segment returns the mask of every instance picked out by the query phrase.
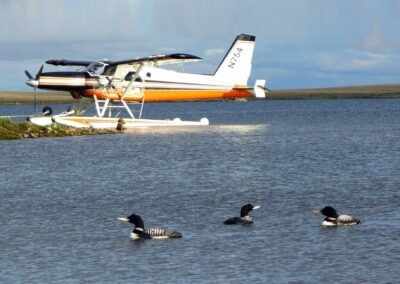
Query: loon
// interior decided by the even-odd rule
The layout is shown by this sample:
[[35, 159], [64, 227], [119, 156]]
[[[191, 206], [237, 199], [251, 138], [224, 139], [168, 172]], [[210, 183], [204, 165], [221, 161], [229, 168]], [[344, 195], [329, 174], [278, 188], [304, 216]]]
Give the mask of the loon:
[[131, 216], [116, 218], [119, 220], [128, 222], [134, 224], [135, 226], [133, 230], [130, 235], [130, 236], [133, 240], [146, 239], [160, 239], [181, 238], [182, 234], [178, 232], [170, 231], [165, 230], [160, 228], [149, 228], [145, 229], [144, 227], [144, 223], [142, 219], [139, 215], [133, 214], [129, 215]]
[[249, 212], [255, 209], [257, 209], [261, 207], [260, 205], [247, 204], [243, 206], [242, 205], [240, 217], [232, 217], [223, 222], [227, 225], [238, 224], [252, 224], [253, 222], [252, 218], [249, 216]]
[[361, 221], [348, 215], [338, 215], [336, 211], [333, 207], [329, 206], [327, 206], [322, 209], [318, 211], [323, 215], [327, 217], [323, 220], [322, 225], [327, 226], [345, 226], [359, 224], [361, 223]]

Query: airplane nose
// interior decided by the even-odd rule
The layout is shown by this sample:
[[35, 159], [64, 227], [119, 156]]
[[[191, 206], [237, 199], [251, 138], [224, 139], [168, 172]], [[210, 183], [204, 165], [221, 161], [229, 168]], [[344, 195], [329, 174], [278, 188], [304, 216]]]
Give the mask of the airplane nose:
[[38, 80], [35, 80], [31, 79], [27, 81], [26, 80], [26, 84], [34, 88], [37, 88], [39, 84]]

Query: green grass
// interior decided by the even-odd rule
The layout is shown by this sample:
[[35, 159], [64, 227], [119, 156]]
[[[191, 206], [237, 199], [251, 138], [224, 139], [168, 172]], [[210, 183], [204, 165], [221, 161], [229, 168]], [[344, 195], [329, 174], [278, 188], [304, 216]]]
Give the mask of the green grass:
[[77, 136], [88, 135], [110, 134], [121, 133], [114, 130], [95, 129], [89, 128], [81, 129], [69, 127], [58, 124], [53, 124], [49, 126], [45, 127], [39, 126], [27, 121], [25, 122], [15, 122], [8, 119], [0, 119], [0, 140], [24, 139], [27, 138], [50, 137]]

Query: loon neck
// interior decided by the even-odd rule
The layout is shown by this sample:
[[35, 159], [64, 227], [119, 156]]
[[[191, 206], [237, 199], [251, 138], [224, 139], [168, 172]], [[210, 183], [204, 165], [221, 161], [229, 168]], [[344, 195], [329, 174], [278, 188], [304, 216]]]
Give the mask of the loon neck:
[[135, 227], [132, 232], [135, 233], [143, 233], [144, 232], [144, 228], [140, 227]]
[[327, 218], [334, 219], [336, 219], [340, 216], [335, 212], [333, 213], [332, 213], [328, 215], [326, 215]]

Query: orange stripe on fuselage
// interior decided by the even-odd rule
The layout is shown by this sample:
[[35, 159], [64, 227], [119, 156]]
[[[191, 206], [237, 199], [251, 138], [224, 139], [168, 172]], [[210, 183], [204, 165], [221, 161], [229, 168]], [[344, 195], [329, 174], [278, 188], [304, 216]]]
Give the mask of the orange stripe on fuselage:
[[[252, 94], [247, 90], [145, 90], [144, 92], [145, 102], [177, 101], [190, 100], [198, 100], [221, 99], [234, 98], [247, 97]], [[98, 99], [104, 99], [108, 98], [111, 100], [120, 100], [121, 98], [122, 92], [118, 90], [110, 90], [109, 92], [101, 90], [95, 90], [86, 90], [82, 92], [83, 96], [91, 97], [94, 95], [96, 95]], [[142, 101], [140, 94], [134, 95], [130, 95], [126, 94], [124, 97], [124, 101]]]

